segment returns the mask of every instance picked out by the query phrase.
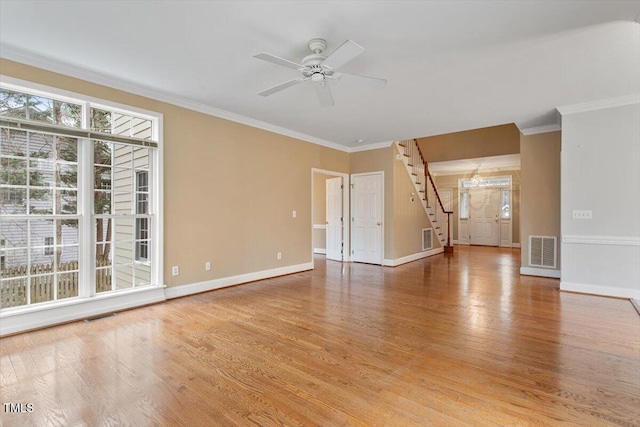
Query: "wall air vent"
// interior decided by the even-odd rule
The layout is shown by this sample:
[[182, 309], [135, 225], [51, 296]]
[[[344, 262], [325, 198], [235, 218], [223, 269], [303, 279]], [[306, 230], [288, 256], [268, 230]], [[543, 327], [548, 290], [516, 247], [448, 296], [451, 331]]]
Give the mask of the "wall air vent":
[[432, 228], [428, 228], [426, 229], [422, 229], [422, 251], [424, 251], [429, 250], [433, 248], [433, 230]]
[[557, 238], [554, 236], [529, 236], [529, 265], [534, 267], [553, 268], [557, 268]]

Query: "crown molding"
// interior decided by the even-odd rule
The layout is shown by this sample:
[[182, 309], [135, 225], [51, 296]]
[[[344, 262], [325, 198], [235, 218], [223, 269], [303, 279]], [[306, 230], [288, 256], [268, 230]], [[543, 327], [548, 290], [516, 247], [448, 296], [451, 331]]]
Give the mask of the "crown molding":
[[618, 107], [640, 103], [640, 94], [630, 95], [583, 103], [572, 105], [557, 107], [557, 111], [562, 115], [566, 115], [586, 112]]
[[350, 153], [360, 152], [364, 151], [368, 151], [382, 148], [386, 148], [390, 147], [393, 142], [394, 141], [383, 141], [385, 142], [375, 143], [369, 144], [355, 147], [351, 147], [348, 151]]
[[561, 131], [561, 124], [552, 124], [550, 125], [541, 126], [519, 129], [522, 134], [526, 136], [532, 135], [552, 132]]
[[170, 104], [216, 117], [308, 142], [345, 152], [353, 152], [350, 148], [336, 143], [248, 117], [205, 104], [177, 96], [141, 85], [76, 66], [48, 57], [8, 45], [0, 43], [0, 57], [5, 59], [90, 82]]

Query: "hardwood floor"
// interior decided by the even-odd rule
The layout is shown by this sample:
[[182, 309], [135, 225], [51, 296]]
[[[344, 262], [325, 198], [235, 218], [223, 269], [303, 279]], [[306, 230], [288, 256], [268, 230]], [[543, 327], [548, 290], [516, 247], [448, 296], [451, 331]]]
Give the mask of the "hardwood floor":
[[33, 403], [32, 413], [1, 413], [3, 426], [160, 425], [206, 426], [257, 425], [337, 425], [420, 426], [431, 425], [640, 426], [640, 318], [629, 301], [558, 292], [558, 280], [519, 276], [519, 252], [508, 249], [457, 247], [454, 256], [440, 255], [394, 268], [357, 264], [342, 264], [315, 258], [316, 270], [188, 297], [130, 311], [89, 323], [79, 322], [0, 339], [1, 403]]

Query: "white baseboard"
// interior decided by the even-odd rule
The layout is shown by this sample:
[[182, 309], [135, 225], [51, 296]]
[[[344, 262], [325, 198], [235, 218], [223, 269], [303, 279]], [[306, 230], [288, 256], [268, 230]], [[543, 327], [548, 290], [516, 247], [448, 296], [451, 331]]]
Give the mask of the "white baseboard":
[[452, 240], [452, 244], [455, 244], [453, 245], [458, 244], [459, 244], [459, 241], [457, 240]]
[[38, 306], [28, 307], [23, 310], [3, 312], [0, 318], [0, 336], [36, 329], [113, 312], [163, 301], [165, 300], [165, 289], [162, 285], [158, 287], [140, 288], [109, 295], [99, 295], [89, 298], [58, 302], [56, 306], [44, 304]]
[[511, 247], [514, 248], [521, 248], [521, 244], [519, 243], [512, 243]]
[[309, 270], [313, 269], [313, 262], [306, 263], [267, 270], [227, 277], [180, 286], [165, 288], [165, 294], [167, 299], [171, 299], [222, 288], [259, 280], [285, 275]]
[[383, 259], [383, 266], [389, 266], [393, 267], [410, 262], [414, 261], [431, 256], [444, 252], [444, 249], [442, 247], [410, 255], [396, 259]]
[[634, 289], [597, 285], [585, 284], [561, 281], [560, 286], [560, 291], [566, 291], [614, 297], [640, 300], [640, 289]]
[[314, 248], [313, 251], [313, 253], [318, 254], [326, 254], [326, 249], [324, 248]]
[[561, 270], [529, 267], [520, 267], [520, 274], [523, 275], [537, 276], [555, 278], [561, 278]]

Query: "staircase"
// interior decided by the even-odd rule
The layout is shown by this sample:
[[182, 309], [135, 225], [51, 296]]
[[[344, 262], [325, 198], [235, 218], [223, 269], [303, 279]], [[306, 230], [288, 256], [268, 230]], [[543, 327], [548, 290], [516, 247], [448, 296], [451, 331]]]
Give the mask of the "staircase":
[[453, 246], [451, 240], [452, 211], [445, 210], [436, 186], [428, 168], [428, 164], [425, 160], [415, 139], [396, 141], [397, 147], [403, 158], [404, 165], [412, 179], [416, 191], [420, 196], [424, 209], [445, 252], [449, 253], [453, 252]]

